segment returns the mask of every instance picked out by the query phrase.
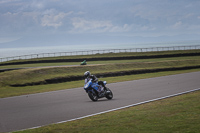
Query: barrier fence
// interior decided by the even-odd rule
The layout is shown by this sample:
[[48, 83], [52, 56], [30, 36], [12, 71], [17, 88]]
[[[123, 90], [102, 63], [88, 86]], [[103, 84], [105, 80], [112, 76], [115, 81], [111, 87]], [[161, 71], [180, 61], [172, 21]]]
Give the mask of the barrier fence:
[[189, 46], [180, 46], [162, 47], [155, 47], [143, 48], [139, 48], [121, 49], [114, 49], [96, 50], [80, 51], [68, 52], [64, 52], [48, 53], [44, 53], [34, 54], [26, 55], [16, 56], [10, 57], [0, 58], [0, 62], [4, 62], [13, 60], [30, 59], [38, 58], [51, 57], [69, 56], [76, 55], [91, 55], [96, 54], [113, 53], [130, 52], [147, 52], [162, 51], [166, 51], [181, 50], [185, 50], [200, 49], [200, 45], [193, 45]]

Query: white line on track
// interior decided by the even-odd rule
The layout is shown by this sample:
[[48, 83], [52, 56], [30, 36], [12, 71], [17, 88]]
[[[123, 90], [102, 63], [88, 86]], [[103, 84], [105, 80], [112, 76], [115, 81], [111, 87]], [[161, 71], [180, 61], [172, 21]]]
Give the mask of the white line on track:
[[[81, 117], [76, 118], [64, 121], [57, 122], [55, 123], [51, 123], [53, 124], [57, 124], [73, 121], [78, 120], [89, 117], [97, 115], [106, 113], [118, 110], [127, 108], [143, 104], [159, 100], [168, 98], [180, 95], [189, 93], [200, 90], [200, 88], [196, 89], [195, 89], [179, 93], [166, 96], [150, 100], [142, 102], [140, 102], [138, 103], [125, 106], [113, 109], [101, 112], [89, 115], [88, 115]], [[39, 128], [44, 126], [48, 126], [46, 125], [41, 125], [43, 126], [39, 126], [30, 128], [27, 129], [32, 129]], [[19, 130], [19, 131], [28, 130], [26, 129], [21, 129], [23, 130]]]

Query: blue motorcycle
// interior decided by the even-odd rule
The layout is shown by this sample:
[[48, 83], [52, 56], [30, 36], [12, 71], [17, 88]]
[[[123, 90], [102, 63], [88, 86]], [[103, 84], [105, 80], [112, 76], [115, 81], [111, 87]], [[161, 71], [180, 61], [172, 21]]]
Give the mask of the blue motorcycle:
[[[106, 87], [102, 87], [102, 85], [100, 85], [96, 82], [92, 82], [92, 79], [90, 79], [84, 86], [85, 91], [87, 92], [89, 97], [92, 101], [96, 101], [100, 98], [106, 97], [109, 101], [110, 100], [113, 98], [113, 94], [111, 90], [110, 89]], [[104, 83], [104, 85], [108, 84], [105, 82], [107, 81], [102, 82]]]

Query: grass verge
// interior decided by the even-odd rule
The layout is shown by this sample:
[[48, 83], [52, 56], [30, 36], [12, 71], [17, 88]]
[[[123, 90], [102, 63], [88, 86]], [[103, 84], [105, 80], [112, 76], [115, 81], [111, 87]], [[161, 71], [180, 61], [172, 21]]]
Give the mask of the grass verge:
[[174, 61], [168, 61], [154, 62], [150, 62], [142, 63], [144, 62], [134, 63], [122, 63], [114, 64], [90, 65], [84, 66], [66, 67], [46, 68], [40, 68], [26, 69], [11, 71], [0, 73], [0, 87], [3, 86], [7, 86], [15, 84], [22, 84], [38, 82], [43, 82], [43, 81], [57, 78], [62, 79], [60, 78], [65, 78], [73, 76], [77, 76], [82, 77], [84, 72], [89, 70], [92, 74], [111, 73], [119, 72], [124, 71], [138, 70], [153, 69], [169, 68], [174, 67], [196, 66], [200, 66], [200, 60], [187, 60], [179, 61], [181, 60], [178, 60]]
[[66, 132], [71, 133], [79, 132], [83, 133], [92, 132], [98, 133], [102, 132], [117, 133], [125, 132], [129, 133], [130, 132], [134, 132], [138, 133], [145, 132], [151, 133], [158, 132], [166, 133], [177, 132], [185, 133], [186, 132], [196, 133], [200, 132], [200, 103], [199, 105], [200, 99], [200, 90], [192, 93], [182, 95], [153, 102], [125, 109], [112, 112], [91, 117], [65, 123], [59, 124], [55, 124], [35, 129], [28, 130], [16, 132], [19, 133], [37, 133], [41, 132], [46, 133]]

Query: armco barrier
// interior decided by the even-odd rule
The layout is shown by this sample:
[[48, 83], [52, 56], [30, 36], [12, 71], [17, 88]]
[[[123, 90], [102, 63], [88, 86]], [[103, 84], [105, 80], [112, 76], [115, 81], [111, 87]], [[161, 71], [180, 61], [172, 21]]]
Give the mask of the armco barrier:
[[[139, 56], [132, 56], [116, 57], [102, 57], [94, 58], [92, 57], [88, 58], [84, 58], [84, 60], [90, 61], [100, 61], [117, 60], [122, 60], [139, 59], [143, 59], [160, 58], [164, 58], [177, 57], [194, 56], [200, 56], [200, 52], [195, 52], [197, 53], [187, 53], [171, 54], [156, 55], [152, 55], [146, 56], [145, 55]], [[40, 60], [32, 60], [22, 61], [24, 60], [20, 61], [21, 60], [14, 62], [6, 62], [0, 63], [0, 66], [11, 65], [29, 64], [38, 63], [54, 63], [61, 62], [59, 63], [64, 62], [82, 62], [83, 60], [82, 58], [78, 59], [56, 59]], [[0, 72], [4, 71], [8, 71], [11, 69], [0, 69]]]
[[10, 57], [0, 58], [0, 62], [4, 62], [13, 60], [30, 59], [38, 58], [51, 57], [67, 56], [78, 55], [91, 55], [95, 54], [112, 53], [130, 52], [145, 52], [162, 51], [180, 50], [185, 50], [200, 49], [200, 45], [192, 45], [190, 46], [180, 46], [162, 47], [157, 47], [143, 48], [139, 48], [121, 49], [114, 49], [98, 50], [80, 51], [69, 52], [65, 52], [49, 53], [44, 53], [34, 54], [26, 55], [16, 56]]

